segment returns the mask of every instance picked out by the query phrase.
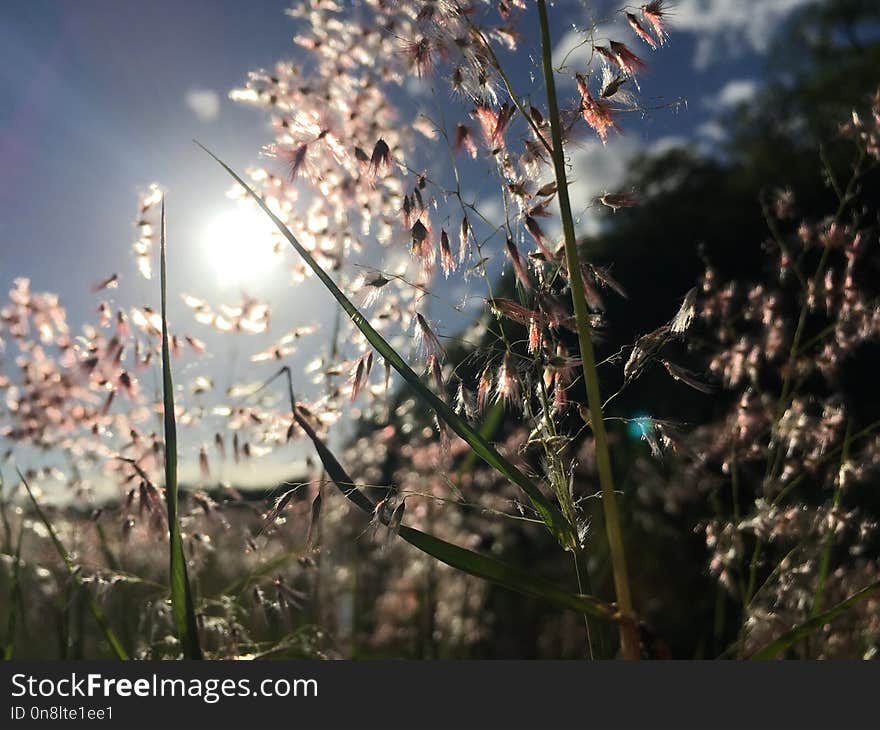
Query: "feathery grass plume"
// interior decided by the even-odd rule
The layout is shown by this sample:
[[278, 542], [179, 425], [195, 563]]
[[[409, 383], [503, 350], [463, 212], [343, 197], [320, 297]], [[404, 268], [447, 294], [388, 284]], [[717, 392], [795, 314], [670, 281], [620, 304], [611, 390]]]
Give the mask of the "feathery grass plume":
[[493, 377], [490, 364], [487, 364], [481, 372], [478, 385], [477, 396], [477, 407], [480, 412], [484, 412], [492, 391]]
[[497, 297], [486, 301], [490, 308], [496, 315], [510, 320], [522, 325], [527, 326], [534, 321], [538, 321], [543, 322], [543, 317], [541, 313], [523, 306], [513, 300]]
[[114, 272], [111, 276], [93, 285], [92, 292], [97, 292], [110, 289], [117, 289], [119, 285], [119, 275]]
[[546, 246], [544, 233], [535, 219], [530, 215], [526, 215], [524, 222], [526, 229], [534, 239], [539, 249], [547, 260], [553, 260], [554, 255]]
[[430, 38], [423, 37], [419, 39], [411, 41], [405, 41], [403, 44], [403, 50], [411, 65], [419, 77], [430, 74], [434, 64], [433, 55], [434, 51], [433, 44]]
[[445, 229], [441, 229], [440, 243], [441, 253], [441, 265], [445, 276], [448, 278], [455, 268], [455, 260], [451, 251], [449, 239], [448, 235]]
[[421, 313], [416, 313], [415, 319], [416, 323], [416, 330], [415, 335], [419, 346], [424, 352], [427, 358], [441, 358], [445, 356], [445, 351], [437, 336], [433, 331]]
[[369, 163], [369, 171], [371, 175], [375, 176], [381, 169], [390, 165], [391, 159], [391, 154], [389, 146], [385, 140], [381, 138], [376, 142], [372, 152]]
[[607, 63], [619, 68], [621, 64], [619, 60], [609, 47], [600, 45], [594, 45], [592, 50], [604, 58]]
[[506, 148], [505, 134], [509, 123], [517, 108], [506, 103], [498, 109], [494, 109], [488, 104], [480, 103], [475, 106], [474, 115], [479, 123], [486, 143], [493, 155]]
[[463, 381], [459, 378], [456, 390], [455, 406], [456, 412], [470, 419], [473, 418], [476, 412], [476, 404], [474, 400], [473, 393], [466, 388]]
[[651, 359], [657, 355], [670, 338], [670, 326], [666, 324], [647, 334], [641, 336], [633, 346], [624, 368], [624, 377], [627, 382], [636, 378], [642, 371], [644, 367]]
[[516, 278], [522, 287], [528, 291], [532, 289], [532, 285], [530, 281], [527, 269], [512, 238], [508, 236], [505, 243], [507, 254], [511, 261]]
[[288, 179], [291, 183], [295, 182], [301, 171], [306, 161], [306, 156], [308, 152], [308, 145], [304, 143], [292, 150], [285, 149], [277, 154], [288, 165]]
[[646, 63], [623, 43], [615, 41], [610, 41], [610, 49], [616, 59], [621, 70], [629, 76], [634, 77], [646, 68]]
[[652, 49], [656, 50], [659, 44], [641, 24], [638, 19], [637, 16], [630, 12], [626, 12], [625, 15], [630, 26], [639, 38], [649, 45]]
[[654, 0], [642, 6], [641, 11], [643, 16], [651, 26], [660, 45], [664, 45], [668, 39], [668, 33], [666, 27], [666, 15], [667, 13], [665, 0]]
[[496, 401], [503, 403], [505, 407], [517, 409], [521, 405], [522, 383], [512, 354], [508, 351], [504, 356], [500, 367], [497, 372], [495, 384], [495, 393]]
[[362, 357], [357, 360], [356, 364], [351, 373], [351, 399], [352, 401], [356, 400], [366, 379], [365, 369], [366, 367], [365, 359]]
[[711, 394], [715, 389], [712, 385], [701, 380], [696, 374], [689, 370], [665, 359], [661, 357], [661, 362], [671, 377], [695, 389], [707, 394]]
[[[441, 363], [439, 357], [435, 355], [430, 355], [427, 364], [427, 369], [431, 374], [435, 384], [438, 394], [442, 395], [445, 389]], [[441, 420], [440, 424], [441, 430], [444, 425]]]
[[160, 201], [162, 194], [157, 184], [152, 184], [146, 193], [141, 195], [139, 203], [139, 213], [136, 223], [138, 237], [132, 247], [139, 273], [146, 279], [152, 279], [152, 254], [155, 237], [155, 227], [151, 219], [157, 205]]
[[621, 107], [625, 107], [636, 108], [636, 103], [635, 95], [623, 88], [629, 79], [625, 76], [616, 72], [607, 66], [603, 66], [602, 71], [602, 76], [599, 95], [602, 100], [609, 100]]
[[639, 204], [639, 198], [635, 194], [626, 192], [620, 193], [606, 193], [599, 197], [600, 202], [605, 206], [610, 208], [616, 212], [619, 209], [633, 207]]
[[608, 129], [620, 130], [614, 119], [614, 113], [610, 106], [603, 100], [594, 98], [590, 92], [587, 80], [582, 74], [578, 74], [576, 78], [581, 98], [581, 112], [588, 125], [596, 132], [603, 144], [607, 143]]
[[478, 152], [470, 127], [462, 123], [458, 123], [456, 126], [453, 148], [457, 153], [464, 149], [472, 159], [476, 159]]
[[470, 233], [470, 224], [467, 216], [463, 216], [461, 222], [459, 230], [459, 263], [463, 263], [465, 259], [467, 251], [467, 246]]
[[161, 331], [165, 480], [165, 494], [167, 509], [169, 536], [169, 566], [172, 612], [175, 628], [186, 659], [201, 659], [202, 655], [191, 587], [188, 577], [178, 514], [178, 479], [177, 468], [178, 450], [173, 381], [171, 369], [167, 309], [167, 248], [165, 222], [165, 202], [163, 194], [161, 203], [160, 263]]
[[603, 286], [611, 290], [621, 297], [627, 299], [628, 295], [623, 285], [612, 276], [607, 268], [602, 267], [587, 263], [585, 265], [589, 270], [593, 277]]
[[696, 310], [695, 306], [698, 291], [695, 287], [688, 291], [677, 313], [669, 325], [669, 331], [674, 335], [683, 335], [689, 328], [694, 318]]
[[430, 219], [425, 216], [424, 220], [420, 216], [415, 222], [410, 229], [410, 233], [412, 244], [411, 250], [413, 255], [420, 261], [422, 272], [427, 275], [431, 272], [436, 256], [436, 252], [433, 246], [432, 231]]

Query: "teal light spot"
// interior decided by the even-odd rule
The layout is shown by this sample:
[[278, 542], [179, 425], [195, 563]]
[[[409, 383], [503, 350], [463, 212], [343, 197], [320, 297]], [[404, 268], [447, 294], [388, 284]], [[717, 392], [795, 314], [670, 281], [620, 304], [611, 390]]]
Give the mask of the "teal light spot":
[[634, 417], [627, 425], [627, 431], [630, 438], [639, 440], [643, 439], [652, 428], [652, 417], [645, 415]]

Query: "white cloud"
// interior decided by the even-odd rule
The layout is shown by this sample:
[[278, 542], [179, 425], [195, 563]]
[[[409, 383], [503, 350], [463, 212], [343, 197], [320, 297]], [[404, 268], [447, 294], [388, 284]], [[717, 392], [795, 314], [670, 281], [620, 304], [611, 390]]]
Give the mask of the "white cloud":
[[554, 64], [557, 68], [564, 62], [564, 67], [568, 73], [557, 76], [557, 84], [563, 86], [574, 86], [573, 72], [585, 72], [588, 63], [595, 54], [592, 49], [592, 40], [598, 45], [607, 45], [608, 39], [618, 39], [621, 35], [620, 29], [611, 24], [596, 24], [593, 29], [573, 28], [566, 32], [557, 43], [553, 51], [553, 58]]
[[600, 219], [591, 214], [589, 207], [594, 204], [597, 197], [607, 192], [618, 192], [628, 171], [630, 162], [636, 154], [644, 150], [644, 143], [633, 136], [614, 136], [609, 138], [608, 145], [603, 145], [599, 140], [591, 141], [578, 147], [572, 147], [570, 153], [570, 195], [574, 214], [580, 221], [579, 231], [591, 235], [597, 234], [601, 226]]
[[[669, 4], [667, 21], [672, 43], [676, 41], [676, 35], [689, 34], [694, 36], [695, 44], [694, 67], [703, 69], [714, 63], [749, 52], [765, 53], [780, 26], [795, 11], [820, 0], [678, 0]], [[582, 44], [588, 34], [589, 16], [579, 8], [580, 27], [570, 29], [559, 41], [554, 50], [554, 62], [558, 65], [566, 53], [576, 48], [568, 58], [567, 64], [582, 71], [591, 52], [590, 43]], [[608, 37], [626, 41], [633, 36], [624, 21], [613, 22], [601, 21], [596, 27], [593, 37], [600, 45]], [[597, 12], [605, 11], [604, 17], [612, 17], [616, 4], [610, 0], [604, 4], [599, 3]]]
[[188, 108], [203, 122], [209, 122], [214, 120], [218, 116], [220, 105], [220, 97], [216, 92], [204, 89], [193, 89], [188, 91], [185, 97], [185, 101]]
[[709, 121], [700, 125], [697, 129], [697, 136], [709, 142], [716, 143], [724, 141], [728, 135], [727, 131], [717, 121]]
[[778, 27], [797, 9], [816, 2], [816, 0], [680, 0], [669, 12], [669, 25], [671, 33], [686, 32], [696, 35], [696, 50], [694, 63], [697, 68], [702, 69], [726, 56], [739, 55], [747, 51], [765, 52]]
[[757, 84], [754, 80], [746, 79], [734, 79], [729, 81], [716, 93], [703, 98], [706, 107], [714, 111], [723, 111], [734, 108], [752, 99], [757, 91]]
[[652, 142], [645, 150], [648, 155], [655, 156], [661, 155], [671, 150], [688, 146], [688, 139], [684, 136], [670, 135], [658, 139]]

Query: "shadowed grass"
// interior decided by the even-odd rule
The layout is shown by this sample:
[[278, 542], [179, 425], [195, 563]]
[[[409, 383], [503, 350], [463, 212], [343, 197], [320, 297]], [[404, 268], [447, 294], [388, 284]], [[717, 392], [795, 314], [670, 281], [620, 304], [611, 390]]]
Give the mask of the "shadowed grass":
[[805, 622], [795, 627], [752, 655], [750, 659], [765, 660], [775, 658], [792, 646], [801, 641], [839, 616], [865, 600], [880, 592], [880, 581], [876, 581], [828, 610], [811, 618]]
[[6, 643], [3, 653], [3, 660], [13, 660], [18, 611], [21, 606], [22, 601], [20, 580], [21, 562], [21, 552], [24, 529], [23, 520], [19, 528], [15, 549], [11, 588], [9, 602], [9, 612], [7, 622]]
[[51, 523], [39, 504], [23, 474], [19, 471], [18, 473], [37, 514], [45, 527], [56, 550], [62, 560], [73, 583], [84, 591], [88, 607], [117, 658], [123, 660], [129, 659], [128, 655], [106, 618], [89, 591], [84, 586], [80, 569], [74, 562], [57, 535]]
[[178, 516], [178, 479], [177, 468], [178, 448], [167, 318], [166, 226], [165, 219], [165, 203], [163, 194], [161, 209], [160, 258], [161, 318], [162, 322], [161, 351], [163, 382], [165, 483], [165, 494], [167, 506], [170, 544], [170, 590], [174, 625], [186, 659], [201, 659], [202, 655], [190, 584], [188, 578]]
[[207, 153], [253, 198], [332, 295], [373, 347], [401, 376], [413, 393], [436, 413], [439, 419], [444, 422], [469, 445], [472, 450], [489, 465], [521, 488], [526, 494], [547, 527], [564, 548], [573, 549], [578, 545], [575, 530], [558, 507], [548, 499], [537, 485], [501, 454], [475, 429], [423, 383], [420, 378], [391, 346], [369, 323], [367, 319], [352, 303], [281, 220], [273, 213], [263, 199], [233, 170], [203, 145], [196, 143]]

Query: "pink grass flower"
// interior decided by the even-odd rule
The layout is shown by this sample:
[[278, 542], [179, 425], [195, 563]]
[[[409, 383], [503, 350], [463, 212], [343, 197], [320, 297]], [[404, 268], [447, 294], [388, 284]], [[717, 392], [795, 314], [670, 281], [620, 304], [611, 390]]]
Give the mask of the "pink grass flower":
[[607, 143], [608, 129], [619, 130], [610, 107], [604, 101], [595, 99], [589, 90], [586, 78], [579, 74], [577, 78], [578, 89], [581, 95], [582, 114], [587, 123], [596, 132], [603, 144]]
[[653, 49], [656, 50], [658, 46], [657, 42], [640, 23], [638, 19], [633, 13], [627, 12], [625, 15], [629, 24], [638, 37], [642, 39], [646, 43]]
[[525, 290], [531, 290], [532, 287], [525, 264], [522, 259], [516, 246], [512, 239], [509, 236], [506, 240], [506, 246], [507, 252], [513, 266], [516, 278]]
[[660, 45], [664, 45], [668, 38], [668, 32], [666, 29], [666, 9], [664, 0], [654, 0], [642, 6], [641, 10], [643, 16], [651, 26], [657, 38]]

